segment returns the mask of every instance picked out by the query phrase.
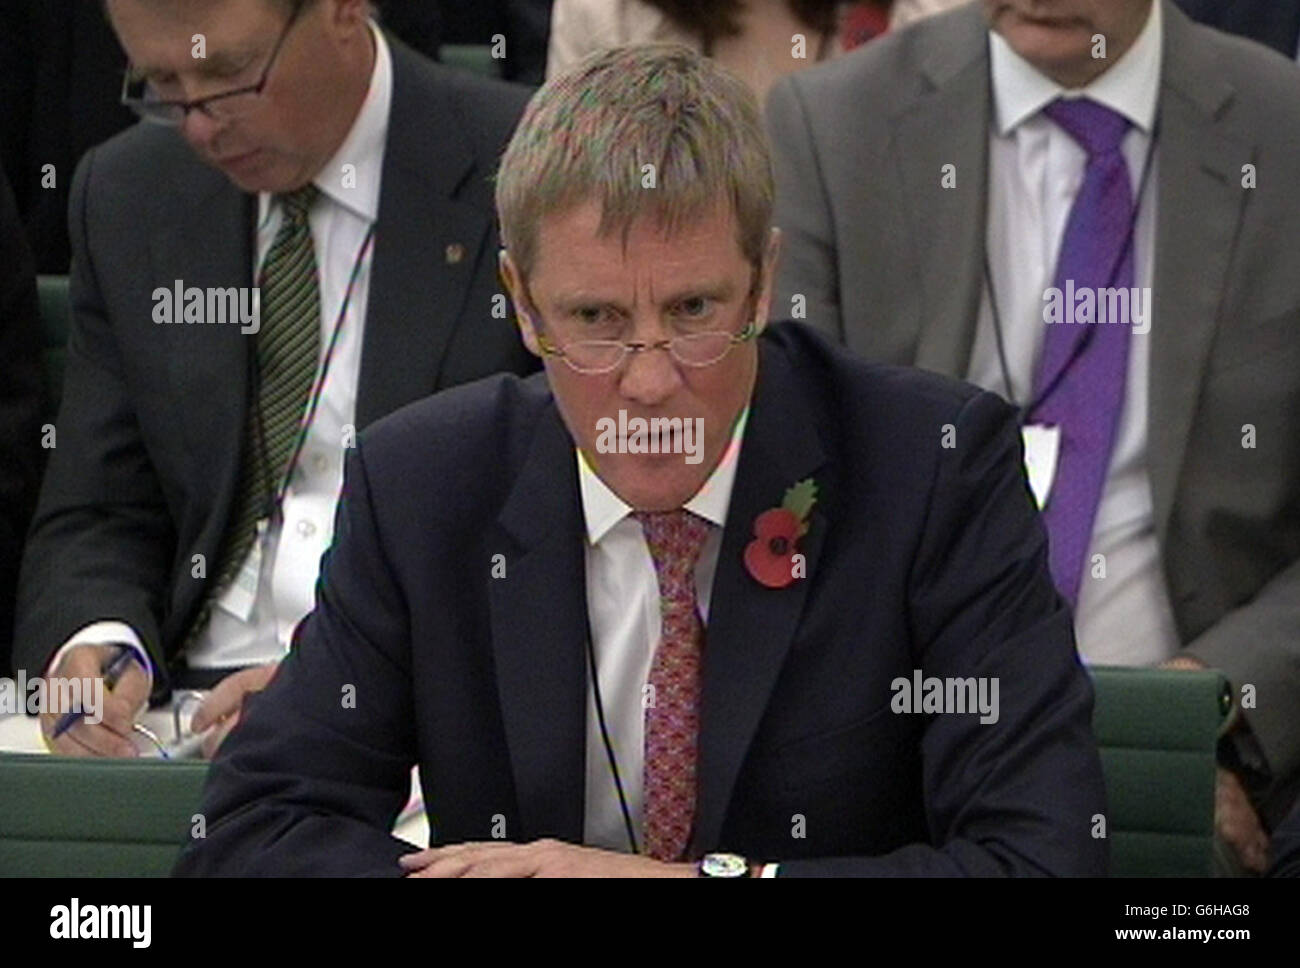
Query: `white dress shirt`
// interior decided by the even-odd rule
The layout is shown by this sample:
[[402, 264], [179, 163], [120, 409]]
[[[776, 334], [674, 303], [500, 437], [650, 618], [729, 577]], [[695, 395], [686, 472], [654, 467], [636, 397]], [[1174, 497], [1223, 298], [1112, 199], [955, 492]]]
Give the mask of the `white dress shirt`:
[[[1132, 180], [1135, 202], [1152, 137], [1157, 108], [1162, 50], [1162, 10], [1157, 1], [1137, 41], [1117, 62], [1085, 88], [1068, 92], [1017, 55], [999, 34], [989, 31], [994, 111], [991, 131], [987, 242], [990, 269], [1000, 316], [1011, 386], [1009, 391], [999, 363], [989, 293], [985, 289], [967, 379], [1026, 405], [1044, 340], [1043, 292], [1051, 286], [1070, 208], [1084, 180], [1086, 153], [1073, 138], [1040, 111], [1058, 97], [1084, 95], [1127, 117], [1133, 123], [1121, 146]], [[1115, 443], [1094, 526], [1075, 617], [1078, 648], [1087, 661], [1101, 664], [1152, 665], [1171, 657], [1180, 645], [1162, 572], [1147, 462], [1150, 333], [1132, 333], [1125, 394]], [[1135, 285], [1149, 289], [1153, 275], [1159, 157], [1157, 146], [1140, 206], [1135, 239]], [[1093, 555], [1104, 555], [1105, 578], [1094, 578]], [[1158, 292], [1150, 326], [1177, 325], [1177, 321], [1159, 319]]]
[[[322, 363], [337, 321], [341, 328], [320, 397], [282, 501], [282, 515], [270, 522], [258, 548], [256, 541], [245, 563], [260, 561], [256, 594], [250, 612], [242, 618], [228, 591], [212, 610], [211, 619], [187, 652], [187, 663], [193, 668], [225, 668], [277, 661], [286, 653], [295, 626], [312, 608], [320, 557], [331, 541], [335, 508], [341, 491], [346, 433], [353, 425], [373, 251], [371, 244], [363, 255], [345, 314], [338, 316], [366, 234], [377, 219], [382, 168], [392, 95], [392, 67], [390, 51], [381, 31], [371, 23], [376, 57], [366, 98], [344, 142], [313, 180], [321, 194], [308, 216], [319, 273]], [[82, 643], [124, 642], [144, 651], [138, 632], [120, 621], [99, 621], [80, 629], [59, 651], [50, 665], [56, 666], [67, 649]], [[274, 240], [282, 219], [281, 206], [270, 193], [259, 193], [254, 279]]]
[[[658, 580], [644, 533], [629, 507], [596, 475], [580, 452], [575, 451], [587, 538], [585, 553], [587, 605], [603, 711], [638, 845], [644, 845], [643, 778], [644, 752], [644, 708], [641, 697], [660, 638], [662, 621]], [[623, 816], [597, 716], [594, 690], [588, 690], [584, 844], [630, 853]], [[703, 486], [683, 507], [713, 524], [695, 568], [697, 602], [703, 623], [707, 626], [712, 586], [748, 412], [747, 407], [736, 423], [728, 448]]]

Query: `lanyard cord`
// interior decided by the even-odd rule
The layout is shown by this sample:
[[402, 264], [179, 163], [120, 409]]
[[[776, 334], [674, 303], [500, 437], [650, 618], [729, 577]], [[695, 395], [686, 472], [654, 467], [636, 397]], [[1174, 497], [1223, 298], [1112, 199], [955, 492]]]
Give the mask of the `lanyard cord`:
[[[1022, 407], [1015, 394], [1005, 351], [1005, 341], [986, 243], [983, 264], [984, 281], [988, 292], [999, 366], [1009, 401], [1019, 410], [1021, 426], [1025, 424], [1034, 411], [1046, 401], [1062, 381], [1065, 375], [1090, 344], [1094, 333], [1091, 326], [1075, 344], [1066, 362], [1043, 390]], [[1151, 138], [1146, 153], [1138, 188], [1124, 242], [1107, 275], [1106, 288], [1110, 288], [1123, 262], [1133, 247], [1137, 222], [1149, 180], [1158, 136], [1160, 120], [1158, 114], [1153, 125]]]
[[599, 727], [616, 789], [630, 847], [633, 854], [639, 853], [633, 825], [614, 751], [608, 734], [596, 669], [594, 645], [589, 615], [587, 625], [586, 644]]

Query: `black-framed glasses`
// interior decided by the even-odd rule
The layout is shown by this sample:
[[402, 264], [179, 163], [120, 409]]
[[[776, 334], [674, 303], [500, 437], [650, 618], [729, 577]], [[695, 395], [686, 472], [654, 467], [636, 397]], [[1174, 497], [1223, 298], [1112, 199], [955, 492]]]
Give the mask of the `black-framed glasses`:
[[[753, 312], [762, 272], [756, 266], [745, 307], [746, 323], [738, 332], [714, 331], [686, 334], [650, 342], [607, 339], [581, 339], [558, 344], [538, 327], [536, 340], [544, 355], [561, 359], [573, 370], [583, 375], [597, 375], [617, 370], [631, 354], [665, 349], [677, 363], [690, 368], [703, 368], [720, 362], [735, 346], [754, 339], [758, 334], [759, 328]], [[525, 282], [525, 295], [534, 311], [536, 305]]]
[[254, 108], [267, 84], [274, 65], [289, 33], [305, 5], [305, 0], [296, 0], [257, 83], [251, 85], [193, 100], [165, 100], [150, 96], [153, 90], [147, 78], [129, 68], [124, 78], [120, 101], [146, 121], [175, 127], [181, 125], [192, 110], [198, 110], [214, 120], [231, 120], [247, 113]]

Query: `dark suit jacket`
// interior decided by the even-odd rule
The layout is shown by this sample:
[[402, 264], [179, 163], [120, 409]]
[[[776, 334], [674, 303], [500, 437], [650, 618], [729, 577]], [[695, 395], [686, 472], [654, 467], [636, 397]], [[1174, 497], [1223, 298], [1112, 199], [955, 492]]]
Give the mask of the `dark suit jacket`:
[[[1300, 68], [1246, 41], [1195, 24], [1165, 0], [1153, 319], [1151, 325], [1147, 459], [1165, 580], [1180, 638], [1189, 653], [1257, 690], [1257, 705], [1246, 714], [1278, 782], [1266, 808], [1273, 821], [1285, 810], [1300, 770], [1300, 446], [1300, 170]], [[767, 99], [777, 178], [777, 222], [784, 231], [783, 264], [773, 305], [786, 313], [796, 292], [807, 298], [807, 321], [871, 360], [919, 366], [959, 377], [967, 373], [982, 289], [991, 97], [986, 23], [977, 4], [923, 21], [831, 63], [799, 72], [775, 86]], [[940, 188], [942, 169], [956, 165], [956, 188]], [[1255, 165], [1257, 188], [1243, 188], [1243, 165]], [[1254, 427], [1256, 447], [1243, 447], [1244, 426]]]
[[1294, 61], [1300, 46], [1300, 0], [1176, 0], [1180, 8], [1195, 20], [1218, 29], [1243, 36], [1267, 45]]
[[[159, 667], [174, 657], [211, 581], [191, 578], [191, 555], [214, 562], [235, 494], [253, 343], [237, 326], [161, 326], [151, 322], [152, 290], [179, 280], [198, 287], [251, 286], [254, 197], [240, 192], [221, 173], [202, 164], [173, 131], [141, 124], [90, 153], [78, 168], [70, 220], [75, 253], [72, 292], [74, 313], [58, 436], [23, 567], [15, 655], [39, 669], [65, 639], [88, 622], [113, 616], [137, 629]], [[435, 65], [392, 40], [393, 90], [355, 416], [358, 428], [428, 393], [500, 370], [527, 371], [535, 368], [509, 320], [493, 318], [498, 246], [489, 177], [526, 101], [527, 90]], [[464, 247], [459, 261], [447, 257], [451, 245]], [[155, 685], [166, 691], [166, 674]]]
[[[703, 656], [698, 795], [693, 853], [723, 849], [782, 863], [781, 874], [1095, 874], [1105, 870], [1105, 842], [1089, 836], [1093, 815], [1105, 812], [1099, 761], [1090, 729], [1092, 688], [1075, 655], [1069, 612], [1054, 590], [1045, 563], [1045, 536], [1024, 481], [1012, 409], [992, 394], [919, 371], [869, 367], [799, 326], [783, 325], [761, 338], [758, 381], [724, 530]], [[208, 836], [188, 846], [177, 867], [183, 873], [395, 874], [403, 846], [388, 834], [418, 761], [435, 844], [490, 839], [494, 815], [503, 814], [511, 841], [551, 836], [578, 843], [583, 831], [586, 695], [583, 525], [573, 443], [540, 376], [492, 378], [415, 404], [373, 427], [350, 457], [335, 543], [325, 557], [315, 612], [300, 626], [294, 648], [214, 762], [202, 802]], [[779, 591], [759, 585], [741, 565], [757, 514], [780, 503], [786, 487], [812, 476], [821, 493], [801, 544], [809, 576]], [[1000, 719], [984, 726], [975, 715], [905, 715], [891, 710], [891, 682], [918, 669], [933, 677], [999, 677]], [[506, 577], [489, 577], [496, 554], [505, 555]], [[341, 708], [346, 685], [355, 686], [355, 708]], [[946, 425], [954, 427], [956, 447], [940, 445]], [[799, 815], [807, 836], [791, 837]]]
[[43, 385], [40, 354], [40, 330], [32, 258], [26, 244], [7, 180], [0, 173], [0, 676], [9, 676], [15, 594], [23, 541], [35, 503], [43, 454], [40, 443]]

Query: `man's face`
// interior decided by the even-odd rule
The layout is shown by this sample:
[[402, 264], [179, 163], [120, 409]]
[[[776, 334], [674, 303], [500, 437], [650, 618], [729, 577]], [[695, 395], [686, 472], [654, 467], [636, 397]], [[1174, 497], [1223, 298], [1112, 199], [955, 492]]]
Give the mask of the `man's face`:
[[[735, 345], [719, 362], [698, 369], [679, 364], [665, 349], [630, 353], [616, 370], [601, 374], [576, 373], [563, 359], [542, 355], [538, 333], [559, 345], [594, 336], [650, 343], [684, 334], [708, 331], [740, 332], [748, 321], [766, 319], [778, 239], [774, 231], [761, 274], [741, 253], [734, 214], [723, 208], [667, 237], [650, 219], [635, 222], [624, 246], [620, 233], [599, 238], [600, 207], [590, 202], [545, 218], [539, 227], [536, 264], [525, 285], [507, 254], [501, 266], [520, 316], [521, 333], [528, 348], [543, 358], [553, 393], [569, 431], [602, 481], [636, 510], [671, 510], [692, 498], [719, 462], [737, 418], [751, 397], [757, 369], [757, 346], [753, 340]], [[701, 462], [689, 464], [682, 453], [637, 454], [597, 451], [598, 422], [607, 417], [617, 422], [622, 409], [629, 420], [637, 418], [702, 418], [703, 452]]]
[[[1067, 87], [1081, 87], [1103, 72], [1129, 49], [1145, 24], [1153, 0], [983, 0], [985, 13], [990, 24], [1016, 52], [1043, 73]], [[1094, 57], [1095, 35], [1105, 36], [1105, 58]]]
[[[217, 120], [198, 110], [191, 110], [179, 130], [197, 153], [245, 191], [288, 191], [310, 181], [343, 141], [365, 94], [373, 55], [363, 0], [309, 0], [287, 32], [260, 96], [240, 98], [247, 107], [235, 117]], [[113, 26], [133, 67], [148, 77], [156, 97], [167, 100], [193, 100], [257, 84], [290, 17], [288, 5], [262, 0], [109, 0], [108, 7]]]

